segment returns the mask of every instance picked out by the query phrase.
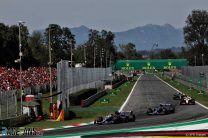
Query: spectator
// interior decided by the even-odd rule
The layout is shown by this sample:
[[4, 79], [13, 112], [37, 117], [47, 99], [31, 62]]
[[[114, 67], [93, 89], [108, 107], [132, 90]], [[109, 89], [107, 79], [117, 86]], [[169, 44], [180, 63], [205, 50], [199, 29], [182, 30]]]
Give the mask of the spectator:
[[[23, 87], [31, 87], [39, 85], [49, 84], [50, 78], [49, 72], [48, 68], [44, 67], [31, 67], [24, 71], [22, 71], [22, 83]], [[0, 67], [0, 90], [4, 90], [5, 91], [19, 89], [20, 87], [20, 82], [19, 77], [20, 79], [20, 74], [19, 70], [13, 69], [15, 68], [8, 69], [4, 67]], [[54, 68], [52, 68], [52, 82], [56, 82], [56, 69]]]

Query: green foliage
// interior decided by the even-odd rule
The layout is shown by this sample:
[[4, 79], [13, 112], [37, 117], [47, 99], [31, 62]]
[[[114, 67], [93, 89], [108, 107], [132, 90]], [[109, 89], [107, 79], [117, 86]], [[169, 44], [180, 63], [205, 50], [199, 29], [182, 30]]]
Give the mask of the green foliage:
[[136, 59], [140, 59], [143, 57], [137, 52], [136, 47], [133, 43], [127, 43], [129, 44], [125, 44], [119, 45], [119, 46], [121, 50], [120, 54], [119, 52], [118, 54], [118, 58], [122, 58], [127, 60]]
[[198, 61], [201, 60], [201, 54], [204, 54], [204, 62], [207, 63], [208, 63], [208, 57], [206, 53], [208, 52], [208, 13], [206, 10], [193, 10], [191, 14], [187, 17], [185, 27], [183, 28], [184, 32], [184, 36], [185, 42], [189, 48], [187, 58], [189, 58], [190, 64], [193, 65], [194, 65], [194, 56], [196, 56], [197, 64], [197, 65], [201, 65], [202, 62]]
[[113, 33], [109, 31], [110, 32], [103, 30], [100, 32], [96, 30], [90, 30], [89, 33], [89, 37], [88, 41], [81, 45], [77, 47], [76, 52], [76, 57], [75, 61], [78, 63], [85, 63], [84, 54], [84, 48], [86, 52], [86, 59], [87, 59], [86, 63], [86, 67], [93, 67], [94, 65], [94, 57], [95, 59], [95, 67], [108, 67], [115, 59], [116, 49], [114, 43], [114, 39], [115, 37]]
[[61, 59], [66, 60], [71, 60], [71, 52], [73, 55], [73, 51], [75, 48], [75, 44], [76, 42], [74, 37], [75, 37], [71, 32], [69, 28], [65, 27], [61, 28], [59, 25], [55, 24], [50, 24], [47, 29], [46, 27], [45, 34], [45, 41], [47, 46], [49, 46], [49, 35], [50, 37], [50, 43], [52, 50], [52, 60], [54, 64], [53, 63], [54, 67], [58, 61], [59, 62]]
[[161, 50], [160, 54], [160, 58], [163, 59], [176, 59], [177, 58], [176, 54], [171, 51], [171, 49], [163, 49], [165, 50]]

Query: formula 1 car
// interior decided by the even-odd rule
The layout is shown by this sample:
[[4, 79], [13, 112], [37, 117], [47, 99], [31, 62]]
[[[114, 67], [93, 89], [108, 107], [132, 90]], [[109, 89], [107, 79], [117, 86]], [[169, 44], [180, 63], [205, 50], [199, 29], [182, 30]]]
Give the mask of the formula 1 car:
[[175, 108], [172, 104], [166, 103], [162, 103], [158, 106], [153, 108], [148, 108], [147, 112], [145, 112], [149, 115], [164, 115], [168, 114], [173, 113], [175, 112]]
[[182, 97], [186, 96], [184, 94], [180, 93], [176, 93], [173, 95], [173, 99], [176, 100], [181, 100], [182, 98]]
[[192, 99], [192, 98], [188, 96], [185, 96], [181, 99], [180, 104], [181, 105], [195, 105], [195, 99]]
[[105, 117], [98, 117], [96, 118], [98, 119], [94, 120], [94, 124], [98, 124], [100, 125], [107, 124], [111, 124], [124, 123], [131, 122], [135, 122], [136, 118], [134, 114], [133, 115], [133, 111], [129, 111], [121, 112], [116, 111], [115, 114], [111, 114]]

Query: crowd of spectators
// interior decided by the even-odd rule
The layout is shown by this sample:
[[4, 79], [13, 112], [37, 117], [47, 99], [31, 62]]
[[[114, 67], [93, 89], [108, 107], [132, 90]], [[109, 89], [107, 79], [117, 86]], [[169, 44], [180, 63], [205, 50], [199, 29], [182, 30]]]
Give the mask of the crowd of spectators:
[[[49, 70], [47, 67], [31, 67], [26, 70], [22, 71], [22, 85], [24, 88], [29, 87], [40, 85], [48, 84], [50, 83], [50, 79]], [[0, 90], [6, 91], [10, 90], [19, 89], [20, 87], [20, 71], [13, 68], [10, 68], [0, 67]], [[52, 68], [52, 82], [55, 82], [57, 77], [56, 73], [57, 73], [55, 68]]]

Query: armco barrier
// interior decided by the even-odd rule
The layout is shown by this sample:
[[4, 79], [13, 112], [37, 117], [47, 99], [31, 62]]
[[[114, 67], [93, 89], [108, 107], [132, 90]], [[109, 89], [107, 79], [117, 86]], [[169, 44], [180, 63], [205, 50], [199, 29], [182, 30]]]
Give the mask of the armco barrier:
[[26, 115], [22, 115], [17, 117], [1, 120], [0, 121], [0, 127], [15, 127], [24, 125], [30, 122], [28, 115], [24, 114]]
[[123, 80], [117, 83], [112, 86], [113, 89], [116, 88], [125, 82], [126, 82], [126, 79], [123, 79]]
[[87, 99], [83, 100], [81, 100], [81, 107], [86, 107], [93, 103], [94, 102], [98, 99], [106, 94], [107, 94], [106, 90], [104, 90], [102, 91], [97, 93], [93, 95]]

